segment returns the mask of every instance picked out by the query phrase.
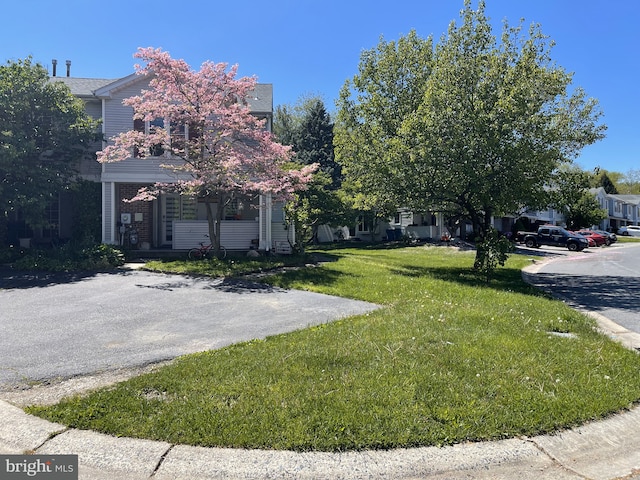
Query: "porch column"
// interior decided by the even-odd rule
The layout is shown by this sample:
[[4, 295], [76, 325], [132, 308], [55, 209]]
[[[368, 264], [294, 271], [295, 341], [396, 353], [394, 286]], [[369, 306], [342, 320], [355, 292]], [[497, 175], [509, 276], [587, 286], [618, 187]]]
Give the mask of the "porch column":
[[115, 234], [116, 223], [115, 216], [116, 209], [115, 200], [115, 182], [102, 182], [102, 243], [109, 244], [117, 244], [117, 237]]
[[270, 251], [272, 243], [272, 198], [270, 192], [264, 195], [261, 195], [260, 200], [259, 225], [259, 249], [265, 251]]

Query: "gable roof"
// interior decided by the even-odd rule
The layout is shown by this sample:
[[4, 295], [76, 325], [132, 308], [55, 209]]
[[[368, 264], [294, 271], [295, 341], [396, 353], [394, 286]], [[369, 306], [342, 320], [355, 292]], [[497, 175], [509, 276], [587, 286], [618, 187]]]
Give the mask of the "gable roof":
[[49, 82], [61, 82], [68, 86], [72, 94], [79, 97], [94, 97], [94, 91], [115, 81], [112, 79], [81, 78], [71, 77], [59, 77], [50, 77]]
[[[50, 77], [50, 82], [61, 82], [67, 85], [70, 89], [72, 94], [82, 98], [108, 98], [117, 91], [130, 85], [144, 80], [146, 76], [135, 73], [118, 79], [100, 79], [86, 78], [64, 77]], [[271, 114], [273, 111], [273, 85], [257, 83], [255, 88], [249, 95], [247, 99], [250, 108], [253, 113]]]
[[[263, 84], [257, 83], [253, 91], [248, 96], [247, 101], [253, 113], [260, 113], [269, 114], [273, 112], [273, 84]], [[130, 85], [143, 80], [148, 76], [134, 73], [130, 75], [103, 85], [95, 90], [94, 95], [99, 98], [107, 98], [117, 91]]]
[[130, 85], [141, 81], [145, 79], [147, 75], [140, 75], [136, 73], [133, 73], [129, 75], [112, 81], [98, 88], [94, 92], [95, 96], [102, 98], [109, 98], [111, 94], [117, 92], [117, 91]]

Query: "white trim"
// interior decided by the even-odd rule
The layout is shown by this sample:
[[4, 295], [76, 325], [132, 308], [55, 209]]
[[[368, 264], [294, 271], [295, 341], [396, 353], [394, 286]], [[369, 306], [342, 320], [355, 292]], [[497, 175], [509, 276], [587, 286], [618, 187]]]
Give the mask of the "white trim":
[[264, 196], [260, 194], [259, 199], [258, 218], [259, 226], [259, 230], [258, 239], [259, 237], [258, 248], [260, 250], [265, 250], [265, 241], [263, 231], [264, 233], [264, 209], [266, 206]]
[[267, 201], [266, 220], [266, 225], [267, 229], [266, 236], [266, 251], [270, 251], [272, 246], [272, 218], [273, 210], [272, 197], [269, 192], [266, 196]]
[[137, 79], [143, 79], [147, 77], [147, 75], [141, 75], [137, 73], [133, 73], [125, 77], [119, 79], [105, 86], [98, 89], [93, 92], [96, 97], [103, 98], [111, 98], [112, 94], [118, 90], [127, 86], [137, 81]]

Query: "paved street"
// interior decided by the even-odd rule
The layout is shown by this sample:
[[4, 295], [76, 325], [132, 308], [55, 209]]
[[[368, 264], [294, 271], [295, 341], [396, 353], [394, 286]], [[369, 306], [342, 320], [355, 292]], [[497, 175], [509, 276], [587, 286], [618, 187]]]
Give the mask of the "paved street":
[[629, 330], [640, 333], [640, 244], [615, 244], [610, 247], [588, 249], [582, 252], [560, 253], [548, 249], [554, 256], [554, 261], [543, 264], [531, 278], [532, 283], [542, 288], [547, 289], [573, 306], [601, 314]]
[[0, 388], [20, 383], [59, 377], [63, 378], [154, 363], [188, 353], [212, 349], [238, 342], [294, 330], [375, 309], [372, 304], [307, 292], [284, 290], [246, 281], [199, 278], [134, 271], [88, 275], [67, 274], [33, 276], [17, 275], [9, 271], [0, 271]]

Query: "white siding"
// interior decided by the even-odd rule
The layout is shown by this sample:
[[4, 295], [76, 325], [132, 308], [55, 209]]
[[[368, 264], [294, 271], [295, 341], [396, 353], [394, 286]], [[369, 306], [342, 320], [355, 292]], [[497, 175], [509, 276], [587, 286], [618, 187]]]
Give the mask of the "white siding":
[[[102, 181], [140, 183], [152, 183], [159, 182], [170, 183], [174, 182], [179, 178], [169, 169], [163, 168], [161, 165], [170, 163], [169, 159], [153, 157], [155, 158], [129, 158], [125, 160], [117, 162], [103, 164]], [[184, 179], [189, 179], [189, 177], [181, 177]]]
[[95, 119], [100, 119], [102, 116], [102, 105], [100, 101], [85, 101], [85, 110], [88, 115]]
[[[223, 221], [220, 229], [221, 237], [221, 245], [228, 250], [249, 250], [253, 240], [258, 238], [258, 222], [252, 221]], [[173, 249], [180, 250], [185, 250], [199, 246], [201, 241], [206, 245], [211, 243], [208, 237], [208, 222], [204, 221], [175, 221], [173, 224]]]
[[121, 89], [112, 92], [110, 98], [105, 99], [104, 114], [104, 128], [105, 138], [109, 140], [118, 134], [131, 130], [133, 127], [133, 108], [121, 104], [124, 99], [140, 94], [141, 89], [148, 87], [148, 81], [142, 79], [138, 82], [134, 82]]

